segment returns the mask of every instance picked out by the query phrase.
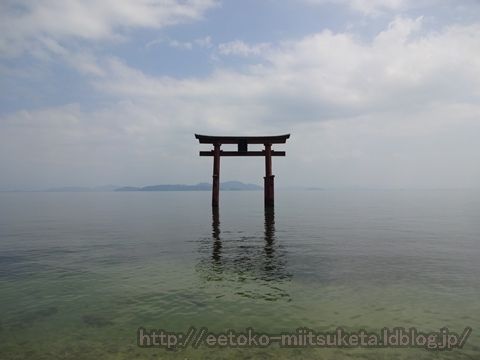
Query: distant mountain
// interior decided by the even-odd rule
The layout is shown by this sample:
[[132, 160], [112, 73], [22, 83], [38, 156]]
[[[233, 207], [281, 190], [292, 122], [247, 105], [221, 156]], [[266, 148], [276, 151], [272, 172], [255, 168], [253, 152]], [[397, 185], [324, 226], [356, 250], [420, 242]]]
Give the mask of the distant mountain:
[[201, 183], [196, 185], [173, 184], [159, 185], [154, 185], [142, 187], [124, 187], [116, 189], [115, 191], [191, 191], [208, 190], [212, 187], [208, 184], [204, 183]]
[[[175, 184], [159, 185], [154, 185], [142, 187], [132, 187], [128, 186], [115, 189], [115, 191], [208, 191], [212, 189], [212, 185], [208, 183], [199, 183], [194, 185]], [[220, 189], [230, 191], [257, 190], [262, 190], [262, 187], [254, 184], [247, 184], [237, 181], [228, 181], [220, 184]]]

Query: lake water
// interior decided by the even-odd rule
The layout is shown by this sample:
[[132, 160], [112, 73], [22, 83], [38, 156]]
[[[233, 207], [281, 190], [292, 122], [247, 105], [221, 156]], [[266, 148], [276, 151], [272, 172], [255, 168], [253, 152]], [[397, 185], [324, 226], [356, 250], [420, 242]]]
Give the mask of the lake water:
[[[0, 359], [265, 359], [301, 358], [312, 359], [480, 359], [480, 193], [473, 191], [420, 191], [277, 191], [275, 212], [264, 211], [262, 192], [222, 192], [219, 213], [212, 213], [209, 192], [54, 193], [0, 193]], [[417, 348], [281, 348], [275, 345], [264, 348], [210, 348], [206, 346], [168, 349], [137, 347], [138, 327], [186, 332], [191, 326], [217, 332], [233, 329], [240, 332], [251, 326], [255, 331], [275, 334], [305, 327], [321, 332], [332, 332], [339, 326], [348, 331], [363, 329], [376, 332], [385, 327], [415, 327], [424, 332], [439, 331], [442, 327], [460, 333], [468, 326], [474, 329], [463, 348], [450, 351], [429, 351]]]

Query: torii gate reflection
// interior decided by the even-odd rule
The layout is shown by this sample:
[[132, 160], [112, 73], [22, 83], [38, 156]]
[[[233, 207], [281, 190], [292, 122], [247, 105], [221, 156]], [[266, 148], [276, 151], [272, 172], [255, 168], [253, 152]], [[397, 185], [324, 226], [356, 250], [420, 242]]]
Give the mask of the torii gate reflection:
[[[272, 173], [272, 156], [285, 156], [285, 151], [272, 151], [272, 144], [286, 143], [286, 141], [290, 136], [290, 134], [275, 136], [212, 136], [195, 134], [195, 138], [202, 144], [213, 144], [214, 149], [210, 151], [200, 151], [200, 156], [213, 156], [214, 160], [213, 165], [212, 198], [212, 207], [218, 207], [219, 203], [220, 171], [220, 156], [265, 156], [264, 197], [265, 207], [274, 207], [274, 176]], [[224, 151], [220, 149], [222, 144], [238, 144], [238, 151]], [[263, 144], [266, 150], [260, 151], [248, 151], [248, 144]]]
[[[290, 279], [292, 275], [288, 272], [286, 260], [286, 251], [282, 245], [278, 243], [275, 234], [275, 217], [274, 208], [264, 208], [264, 218], [263, 251], [259, 251], [261, 242], [258, 242], [254, 247], [242, 245], [232, 248], [231, 245], [232, 240], [230, 231], [227, 230], [225, 239], [221, 236], [219, 208], [212, 208], [212, 228], [211, 239], [213, 240], [208, 247], [203, 248], [206, 256], [207, 250], [211, 246], [209, 261], [205, 255], [202, 268], [206, 273], [211, 275], [207, 278], [217, 281], [221, 280], [224, 273], [241, 273], [243, 277], [249, 277], [249, 281], [264, 281], [269, 284], [274, 284], [274, 287], [267, 289], [268, 296], [260, 290], [258, 295], [277, 299], [289, 297], [288, 293], [283, 289], [279, 285]], [[223, 244], [226, 241], [229, 252], [225, 254]], [[261, 240], [261, 236], [256, 236], [257, 240]], [[233, 242], [238, 244], [237, 239]]]

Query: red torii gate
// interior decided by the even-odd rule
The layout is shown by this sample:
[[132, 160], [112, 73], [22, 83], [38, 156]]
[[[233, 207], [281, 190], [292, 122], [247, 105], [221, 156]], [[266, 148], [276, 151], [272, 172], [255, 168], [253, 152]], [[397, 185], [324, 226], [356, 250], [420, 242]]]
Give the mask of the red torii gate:
[[[290, 134], [275, 136], [212, 136], [195, 134], [195, 138], [202, 144], [213, 144], [214, 149], [210, 151], [200, 151], [200, 156], [213, 156], [214, 160], [213, 165], [212, 200], [212, 207], [218, 207], [219, 203], [220, 169], [220, 156], [265, 156], [264, 198], [265, 206], [269, 207], [273, 207], [274, 203], [274, 176], [272, 173], [272, 156], [286, 156], [285, 151], [276, 151], [272, 150], [272, 144], [286, 143], [286, 141], [290, 136]], [[222, 144], [238, 144], [238, 151], [224, 151], [220, 149]], [[258, 151], [248, 151], [248, 144], [264, 144], [266, 150]]]

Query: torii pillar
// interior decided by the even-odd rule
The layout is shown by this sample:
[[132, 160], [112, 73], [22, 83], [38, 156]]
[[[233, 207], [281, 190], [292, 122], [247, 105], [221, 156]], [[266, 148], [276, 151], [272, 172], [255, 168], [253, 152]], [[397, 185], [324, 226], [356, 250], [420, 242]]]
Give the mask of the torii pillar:
[[213, 154], [214, 158], [213, 168], [212, 191], [212, 206], [214, 207], [218, 207], [219, 203], [220, 178], [220, 148], [221, 144], [216, 143], [214, 146]]
[[[264, 199], [265, 207], [274, 207], [274, 176], [272, 173], [272, 156], [285, 156], [285, 151], [272, 151], [272, 144], [285, 143], [291, 134], [276, 136], [212, 136], [194, 134], [200, 143], [208, 143], [213, 145], [213, 150], [209, 151], [200, 151], [200, 156], [213, 156], [213, 162], [212, 197], [212, 207], [217, 208], [219, 204], [220, 176], [220, 156], [265, 156], [264, 194]], [[221, 150], [221, 144], [237, 144], [239, 151], [225, 151]], [[263, 144], [266, 149], [262, 151], [248, 151], [248, 144]]]
[[272, 155], [271, 144], [264, 144], [265, 148], [265, 166], [264, 189], [264, 198], [265, 206], [270, 207], [274, 207], [274, 175], [272, 175], [272, 158], [271, 160]]

